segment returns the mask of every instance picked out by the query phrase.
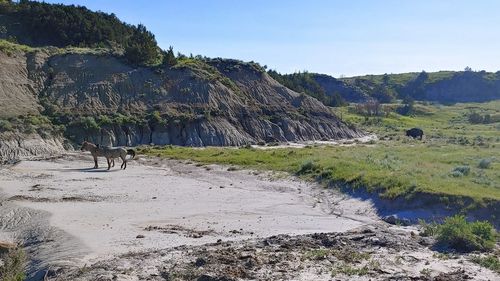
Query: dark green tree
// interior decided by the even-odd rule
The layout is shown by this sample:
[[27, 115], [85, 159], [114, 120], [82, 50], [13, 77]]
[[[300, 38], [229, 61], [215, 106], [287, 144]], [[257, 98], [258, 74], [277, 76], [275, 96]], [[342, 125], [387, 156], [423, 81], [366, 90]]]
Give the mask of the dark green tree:
[[152, 65], [158, 62], [161, 58], [160, 51], [158, 47], [154, 36], [151, 32], [147, 30], [145, 26], [140, 23], [136, 28], [130, 41], [131, 41], [129, 45], [125, 50], [125, 56], [131, 63], [139, 65]]
[[372, 96], [372, 97], [376, 99], [381, 103], [388, 103], [394, 100], [394, 95], [395, 95], [393, 90], [388, 87], [384, 85], [377, 85], [374, 90]]
[[340, 93], [336, 92], [335, 92], [329, 96], [330, 98], [329, 104], [326, 104], [333, 107], [338, 107], [346, 105], [347, 103], [343, 97], [342, 97]]
[[173, 48], [171, 45], [168, 50], [164, 53], [163, 59], [163, 63], [168, 66], [170, 67], [176, 65], [177, 63], [177, 58], [176, 58], [174, 53]]
[[409, 96], [417, 100], [421, 100], [425, 98], [425, 86], [427, 81], [429, 77], [428, 73], [424, 71], [423, 71], [417, 75], [412, 81], [408, 82], [402, 90], [402, 96]]
[[390, 78], [388, 74], [386, 72], [383, 76], [382, 80], [384, 85], [386, 86], [390, 84], [389, 83]]
[[410, 96], [408, 95], [404, 97], [402, 101], [403, 105], [398, 108], [397, 111], [399, 114], [407, 116], [412, 115], [414, 112], [414, 99]]

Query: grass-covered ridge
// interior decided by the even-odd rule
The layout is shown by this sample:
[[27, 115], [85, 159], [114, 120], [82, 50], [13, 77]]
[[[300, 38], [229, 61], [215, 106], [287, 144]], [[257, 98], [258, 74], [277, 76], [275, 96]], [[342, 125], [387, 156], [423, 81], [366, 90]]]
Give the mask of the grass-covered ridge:
[[132, 64], [151, 66], [161, 64], [163, 57], [163, 53], [159, 47], [153, 34], [140, 24], [136, 26], [124, 23], [113, 14], [92, 11], [82, 6], [43, 3], [39, 1], [0, 1], [0, 23], [1, 37], [12, 42], [16, 42], [34, 47], [56, 46], [62, 48], [73, 46], [88, 48], [114, 48], [124, 50], [124, 57]]
[[[365, 129], [376, 132], [385, 139], [372, 144], [360, 144], [353, 146], [311, 146], [303, 149], [291, 148], [281, 148], [266, 150], [251, 148], [214, 148], [196, 149], [180, 147], [154, 148], [143, 148], [141, 153], [175, 159], [188, 159], [204, 163], [216, 163], [246, 167], [256, 169], [282, 171], [327, 183], [348, 183], [355, 187], [361, 187], [389, 198], [412, 195], [417, 193], [434, 194], [444, 200], [452, 198], [468, 198], [479, 204], [500, 200], [500, 152], [499, 123], [485, 124], [469, 124], [466, 117], [471, 107], [483, 110], [495, 111], [499, 102], [485, 104], [461, 104], [453, 106], [419, 105], [420, 112], [414, 117], [401, 116], [393, 113], [386, 117], [363, 118], [343, 107], [342, 117], [355, 124], [363, 124]], [[423, 127], [426, 138], [423, 142], [405, 138], [403, 129], [414, 126]], [[486, 168], [479, 166], [486, 158], [489, 164]]]

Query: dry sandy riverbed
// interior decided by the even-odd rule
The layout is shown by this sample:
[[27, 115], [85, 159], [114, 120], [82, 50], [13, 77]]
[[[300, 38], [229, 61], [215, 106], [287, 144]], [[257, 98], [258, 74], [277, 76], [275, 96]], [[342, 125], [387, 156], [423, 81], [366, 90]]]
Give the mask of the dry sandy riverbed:
[[[322, 263], [314, 261], [316, 254], [309, 254], [311, 249], [324, 247], [325, 240], [314, 233], [332, 233], [327, 246], [339, 245], [338, 249], [369, 249], [380, 256], [370, 259], [370, 270], [375, 271], [374, 265], [388, 258], [398, 259], [401, 251], [412, 250], [414, 256], [410, 260], [401, 259], [400, 270], [420, 277], [430, 259], [434, 264], [431, 273], [453, 272], [461, 279], [464, 273], [484, 281], [495, 276], [491, 271], [481, 269], [461, 259], [442, 261], [432, 257], [434, 253], [413, 239], [409, 229], [391, 229], [377, 218], [369, 201], [362, 201], [283, 175], [266, 173], [262, 174], [246, 170], [236, 171], [220, 166], [200, 166], [173, 161], [154, 159], [141, 159], [130, 162], [127, 170], [123, 171], [116, 167], [110, 171], [89, 169], [92, 165], [91, 157], [73, 154], [58, 159], [39, 161], [25, 161], [0, 170], [1, 203], [0, 210], [0, 240], [23, 242], [31, 259], [30, 273], [38, 279], [49, 268], [62, 268], [58, 280], [161, 280], [206, 278], [201, 280], [264, 279], [331, 280], [332, 265], [316, 267]], [[236, 259], [239, 270], [227, 269], [225, 259]], [[340, 240], [361, 233], [367, 237], [354, 239], [354, 244]], [[286, 256], [278, 257], [275, 247], [289, 249]], [[379, 276], [395, 276], [400, 273], [385, 270]], [[227, 279], [210, 279], [205, 273], [220, 275]], [[269, 241], [268, 237], [280, 234], [292, 235]], [[466, 273], [457, 272], [464, 264], [468, 265]], [[345, 237], [332, 234], [347, 231]], [[385, 246], [376, 241], [388, 240]], [[284, 261], [288, 263], [283, 266], [276, 265]], [[276, 269], [281, 275], [271, 274]], [[199, 263], [193, 262], [200, 257]]]

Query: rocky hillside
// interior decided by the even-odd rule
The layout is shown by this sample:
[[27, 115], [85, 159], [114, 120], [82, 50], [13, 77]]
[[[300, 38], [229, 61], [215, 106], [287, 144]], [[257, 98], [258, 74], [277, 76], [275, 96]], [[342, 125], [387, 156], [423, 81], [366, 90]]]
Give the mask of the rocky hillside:
[[15, 117], [41, 114], [48, 117], [54, 125], [61, 125], [66, 136], [77, 143], [86, 139], [97, 143], [114, 145], [169, 144], [192, 146], [223, 145], [240, 145], [263, 142], [276, 142], [348, 138], [362, 136], [361, 132], [344, 124], [326, 107], [314, 98], [294, 92], [275, 81], [258, 64], [222, 59], [180, 58], [174, 67], [134, 67], [119, 57], [109, 54], [97, 54], [87, 51], [40, 48], [26, 52], [18, 50], [1, 52], [0, 91], [3, 106], [1, 114], [6, 121]]
[[57, 143], [63, 143], [65, 138], [77, 143], [87, 140], [106, 145], [169, 144], [191, 146], [232, 146], [264, 142], [278, 142], [351, 138], [361, 136], [362, 132], [345, 124], [318, 100], [291, 90], [270, 77], [258, 64], [233, 60], [175, 55], [172, 48], [166, 51], [159, 49], [153, 34], [142, 25], [134, 26], [120, 21], [115, 15], [91, 11], [84, 7], [48, 4], [34, 1], [0, 1], [0, 134], [4, 141], [0, 142], [0, 158], [18, 154], [5, 140], [22, 139], [57, 138]]

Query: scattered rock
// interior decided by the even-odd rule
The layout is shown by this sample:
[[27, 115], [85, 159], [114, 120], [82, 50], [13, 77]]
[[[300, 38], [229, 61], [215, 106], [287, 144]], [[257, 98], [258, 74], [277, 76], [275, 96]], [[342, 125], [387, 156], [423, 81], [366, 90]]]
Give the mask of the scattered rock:
[[395, 215], [390, 215], [382, 218], [382, 220], [390, 224], [395, 225], [399, 225], [406, 226], [411, 225], [411, 224], [410, 220], [402, 218], [399, 218]]
[[136, 236], [137, 239], [141, 239], [146, 237], [145, 236], [141, 234], [140, 234]]
[[220, 277], [214, 277], [207, 275], [202, 275], [196, 279], [198, 280], [196, 281], [234, 281], [235, 279], [228, 278], [224, 276]]
[[206, 264], [206, 260], [200, 257], [198, 257], [195, 262], [195, 266], [200, 267]]
[[55, 277], [61, 274], [62, 274], [63, 270], [62, 268], [52, 268], [48, 269], [45, 273], [45, 278]]

